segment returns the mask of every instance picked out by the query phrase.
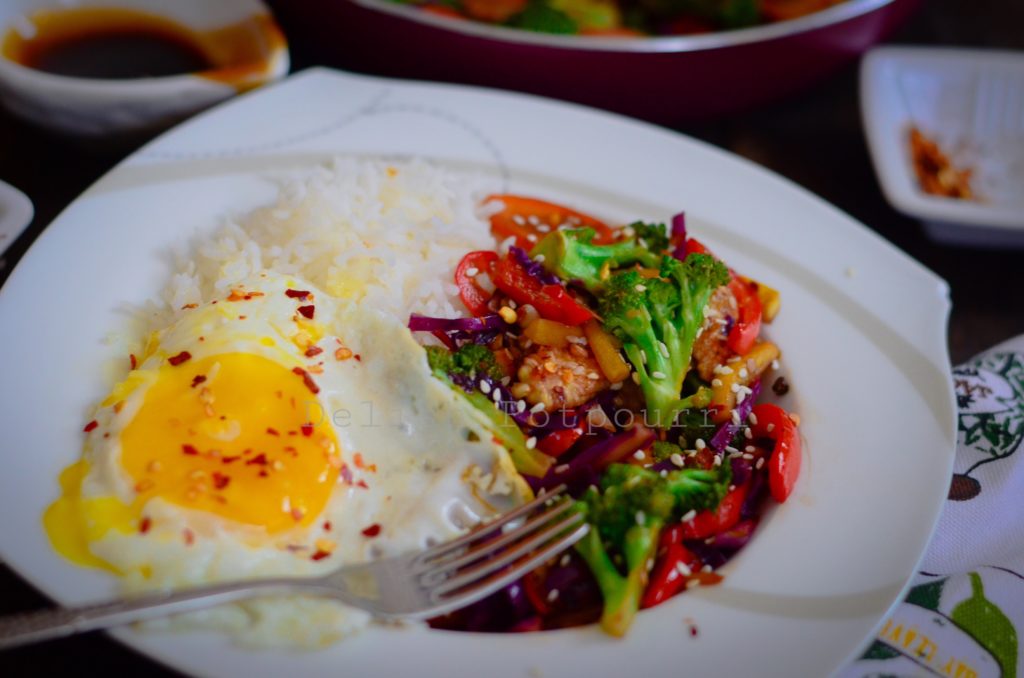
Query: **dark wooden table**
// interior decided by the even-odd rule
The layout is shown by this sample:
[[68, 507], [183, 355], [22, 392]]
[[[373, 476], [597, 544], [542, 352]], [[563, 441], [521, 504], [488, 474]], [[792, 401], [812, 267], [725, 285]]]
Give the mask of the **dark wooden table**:
[[[1024, 295], [1012, 294], [1007, 283], [1024, 274], [1024, 251], [999, 251], [944, 247], [928, 241], [918, 223], [894, 211], [883, 198], [869, 161], [859, 114], [856, 68], [851, 67], [823, 85], [789, 100], [764, 109], [679, 129], [749, 158], [797, 182], [854, 216], [947, 280], [951, 286], [954, 306], [949, 329], [950, 350], [954, 363], [1024, 331]], [[36, 215], [32, 225], [5, 255], [6, 265], [0, 269], [0, 285], [37, 235], [81, 192], [132, 150], [85, 148], [51, 136], [0, 112], [0, 178], [22, 189], [35, 203]], [[1024, 49], [1024, 4], [1018, 0], [932, 0], [893, 41], [903, 43], [994, 47]], [[127, 671], [159, 675], [174, 675], [99, 634], [0, 654], [0, 675], [57, 674], [86, 668], [112, 674]], [[48, 601], [0, 564], [0, 614], [47, 606]], [[293, 40], [294, 63], [309, 63]]]

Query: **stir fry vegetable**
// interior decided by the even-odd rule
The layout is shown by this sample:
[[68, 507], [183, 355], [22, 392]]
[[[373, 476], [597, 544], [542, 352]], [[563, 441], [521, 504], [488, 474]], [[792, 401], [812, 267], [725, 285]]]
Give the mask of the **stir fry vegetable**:
[[714, 584], [721, 578], [713, 571], [744, 546], [755, 532], [765, 500], [787, 501], [797, 484], [803, 455], [796, 417], [775, 404], [759, 403], [763, 382], [778, 365], [780, 348], [762, 336], [763, 326], [775, 318], [781, 306], [779, 291], [734, 272], [687, 232], [684, 214], [673, 216], [670, 230], [664, 224], [637, 222], [615, 228], [574, 209], [531, 198], [505, 195], [490, 197], [491, 223], [496, 249], [468, 253], [454, 270], [454, 281], [467, 316], [458, 318], [410, 317], [409, 329], [423, 334], [429, 370], [452, 389], [506, 451], [523, 480], [536, 492], [565, 484], [593, 529], [571, 552], [471, 608], [432, 622], [446, 628], [521, 632], [598, 621], [609, 634], [624, 635], [639, 609], [659, 604], [695, 584]]

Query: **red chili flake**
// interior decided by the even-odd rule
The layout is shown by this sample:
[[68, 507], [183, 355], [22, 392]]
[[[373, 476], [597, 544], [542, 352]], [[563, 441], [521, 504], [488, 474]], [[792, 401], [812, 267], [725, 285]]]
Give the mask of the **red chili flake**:
[[300, 426], [303, 437], [309, 437], [313, 434], [314, 430], [314, 425], [311, 423], [305, 423]]
[[167, 359], [172, 366], [177, 366], [189, 360], [193, 356], [187, 351], [183, 351], [178, 354]]
[[296, 448], [292, 446], [284, 446], [284, 451], [290, 454], [294, 457], [297, 457], [298, 455]]
[[330, 555], [331, 553], [320, 550], [318, 550], [311, 556], [311, 560], [316, 561], [322, 560]]
[[291, 509], [291, 515], [293, 519], [297, 522], [302, 520], [305, 515], [305, 510], [299, 507], [295, 507]]
[[302, 377], [305, 385], [312, 393], [317, 394], [320, 390], [318, 386], [306, 370], [300, 367], [294, 367], [292, 371], [297, 375]]
[[246, 465], [256, 465], [265, 466], [268, 462], [265, 453], [261, 453], [251, 459], [250, 459], [245, 462]]
[[361, 355], [359, 354], [355, 354], [354, 357], [356, 360], [361, 362]]
[[193, 445], [189, 444], [183, 444], [182, 449], [183, 453], [187, 455], [192, 456], [198, 455], [198, 451]]
[[305, 351], [305, 356], [311, 358], [316, 356], [323, 352], [323, 349], [317, 346], [312, 346]]
[[364, 480], [360, 479], [356, 484], [356, 486], [361, 488], [364, 489], [368, 489], [368, 485], [366, 484]]
[[238, 320], [244, 320], [248, 317], [245, 315], [239, 315], [238, 318]]
[[268, 472], [264, 469], [260, 471], [258, 475], [263, 478], [268, 477]]
[[379, 535], [381, 531], [381, 525], [375, 523], [362, 530], [362, 534], [370, 539]]
[[271, 427], [267, 427], [266, 432], [267, 434], [273, 436], [279, 436], [280, 434], [277, 430]]
[[139, 529], [140, 534], [146, 534], [150, 530], [152, 522], [149, 517], [143, 517], [140, 522]]
[[212, 478], [215, 489], [220, 490], [225, 488], [230, 482], [230, 477], [215, 471], [212, 475]]
[[231, 456], [227, 457], [223, 457], [220, 461], [224, 464], [228, 464], [232, 463], [240, 458], [239, 456]]
[[306, 305], [298, 307], [298, 312], [303, 316], [308, 319], [313, 319], [315, 312], [315, 305]]
[[325, 521], [323, 524], [323, 528], [325, 531], [329, 531], [332, 529], [332, 525], [331, 521]]
[[286, 296], [290, 298], [297, 298], [303, 300], [310, 296], [310, 292], [302, 290], [288, 289], [285, 292]]
[[194, 388], [200, 384], [204, 383], [208, 378], [204, 375], [199, 374], [194, 377], [191, 383], [191, 387]]
[[689, 632], [690, 636], [695, 638], [698, 636], [699, 632], [698, 627], [695, 625], [691, 624], [689, 627]]
[[197, 308], [198, 304], [194, 303], [187, 303], [181, 307], [181, 310], [185, 310]]
[[343, 464], [340, 469], [339, 472], [344, 482], [351, 484], [353, 479], [352, 473], [348, 466]]
[[93, 420], [88, 422], [82, 430], [87, 433], [97, 428], [98, 424], [97, 420]]
[[194, 534], [191, 529], [185, 528], [183, 531], [183, 536], [186, 546], [192, 546], [195, 540]]
[[133, 354], [129, 354], [130, 364], [130, 366], [132, 370], [136, 369], [137, 365], [137, 359], [135, 355]]

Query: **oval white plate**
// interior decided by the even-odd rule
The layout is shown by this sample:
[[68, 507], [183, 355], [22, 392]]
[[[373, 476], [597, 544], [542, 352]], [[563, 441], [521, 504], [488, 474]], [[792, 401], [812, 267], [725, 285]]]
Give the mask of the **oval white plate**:
[[492, 173], [511, 190], [565, 201], [610, 219], [664, 219], [685, 207], [693, 230], [737, 269], [782, 290], [783, 313], [769, 331], [784, 349], [783, 370], [794, 387], [786, 402], [803, 416], [807, 463], [794, 497], [767, 517], [752, 544], [727, 567], [723, 585], [694, 591], [640, 615], [627, 640], [612, 640], [594, 628], [504, 636], [377, 628], [326, 650], [302, 653], [242, 650], [216, 635], [116, 633], [122, 641], [183, 671], [212, 675], [333, 675], [542, 676], [619, 675], [826, 675], [855, 653], [903, 591], [929, 539], [949, 481], [955, 441], [954, 402], [945, 337], [949, 303], [946, 283], [854, 221], [809, 193], [745, 161], [662, 129], [569, 105], [472, 88], [406, 83], [313, 70], [218, 108], [168, 133], [114, 169], [67, 209], [37, 241], [0, 293], [0, 374], [2, 378], [0, 505], [0, 553], [14, 569], [62, 604], [79, 603], [109, 595], [114, 589], [108, 577], [71, 566], [53, 553], [40, 526], [40, 515], [57, 493], [57, 473], [78, 456], [85, 413], [103, 390], [102, 372], [110, 360], [123, 360], [102, 339], [122, 322], [118, 308], [156, 295], [168, 273], [166, 249], [226, 215], [274, 199], [267, 173], [345, 153], [426, 156], [447, 165]]

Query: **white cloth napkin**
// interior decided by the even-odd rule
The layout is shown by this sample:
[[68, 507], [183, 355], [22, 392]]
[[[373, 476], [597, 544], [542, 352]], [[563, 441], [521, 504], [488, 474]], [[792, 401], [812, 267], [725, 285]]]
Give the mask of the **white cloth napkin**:
[[1024, 674], [1024, 662], [1016, 628], [1024, 629], [1024, 335], [991, 349], [953, 370], [959, 413], [958, 446], [950, 493], [936, 533], [909, 594], [886, 621], [880, 633], [861, 658], [839, 673], [842, 678], [865, 678], [869, 676], [947, 676], [951, 678], [1015, 677]]

